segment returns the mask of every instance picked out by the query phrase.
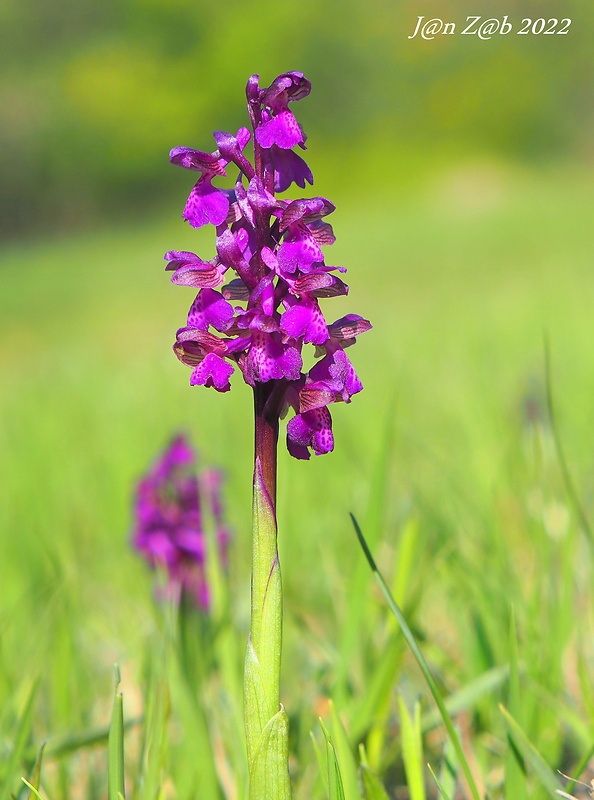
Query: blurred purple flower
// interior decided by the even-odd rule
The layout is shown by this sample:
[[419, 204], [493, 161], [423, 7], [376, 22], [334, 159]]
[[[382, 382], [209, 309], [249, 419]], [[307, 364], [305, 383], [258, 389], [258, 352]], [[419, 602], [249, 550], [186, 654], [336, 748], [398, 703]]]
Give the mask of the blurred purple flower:
[[[353, 313], [328, 325], [318, 300], [348, 294], [348, 286], [333, 272], [345, 273], [345, 268], [325, 265], [322, 247], [335, 243], [332, 227], [324, 220], [336, 207], [324, 197], [280, 199], [274, 195], [295, 184], [302, 188], [314, 181], [307, 163], [293, 151], [294, 146], [305, 150], [306, 137], [289, 106], [310, 94], [311, 85], [301, 72], [281, 73], [269, 87], [260, 87], [258, 74], [250, 77], [246, 90], [252, 133], [243, 127], [234, 135], [220, 131], [213, 133], [217, 149], [211, 153], [178, 146], [169, 153], [172, 164], [202, 173], [187, 202], [183, 215], [195, 228], [210, 223], [216, 227], [216, 256], [208, 262], [188, 251], [169, 251], [165, 257], [174, 283], [199, 289], [184, 327], [178, 330], [174, 350], [178, 358], [192, 369], [190, 384], [211, 387], [220, 392], [229, 391], [235, 365], [260, 397], [259, 404], [269, 420], [279, 419], [291, 406], [297, 414], [287, 425], [287, 447], [296, 458], [310, 458], [310, 450], [319, 455], [333, 450], [332, 420], [328, 406], [337, 402], [349, 402], [363, 387], [343, 348], [353, 344], [357, 336], [372, 327], [368, 321]], [[218, 189], [211, 182], [227, 174], [226, 169], [232, 163], [240, 172], [233, 189]], [[314, 344], [316, 364], [304, 373], [302, 351], [305, 344]], [[254, 148], [253, 165], [243, 153], [250, 139]], [[245, 309], [229, 301], [245, 301]]]
[[224, 523], [221, 496], [222, 474], [216, 469], [206, 470], [197, 475], [193, 468], [196, 460], [194, 452], [184, 435], [177, 435], [137, 485], [135, 503], [135, 522], [132, 541], [135, 548], [147, 561], [151, 567], [164, 569], [167, 576], [166, 595], [179, 601], [183, 592], [203, 611], [207, 611], [211, 602], [205, 568], [207, 543], [204, 527], [203, 504], [207, 505], [209, 515], [214, 523], [221, 562], [226, 565], [229, 531]]

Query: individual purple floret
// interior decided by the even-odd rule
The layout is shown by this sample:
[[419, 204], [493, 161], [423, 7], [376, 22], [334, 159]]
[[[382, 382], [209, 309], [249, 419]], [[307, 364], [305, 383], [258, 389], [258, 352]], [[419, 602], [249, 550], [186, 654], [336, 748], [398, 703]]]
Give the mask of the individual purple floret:
[[212, 468], [197, 475], [194, 470], [195, 455], [185, 436], [178, 435], [161, 455], [146, 476], [138, 483], [135, 502], [135, 526], [133, 534], [133, 545], [145, 558], [152, 568], [162, 568], [167, 574], [166, 595], [179, 601], [183, 592], [203, 611], [209, 610], [210, 598], [205, 569], [207, 543], [203, 520], [202, 503], [206, 502], [215, 526], [221, 561], [226, 564], [229, 532], [224, 523], [221, 499], [222, 474]]
[[[332, 421], [328, 406], [337, 402], [348, 402], [363, 387], [344, 349], [372, 325], [360, 316], [350, 314], [328, 325], [318, 300], [348, 294], [348, 285], [338, 276], [347, 270], [325, 264], [322, 248], [334, 242], [334, 233], [325, 218], [335, 210], [333, 203], [322, 197], [290, 199], [276, 197], [294, 184], [302, 188], [314, 181], [308, 165], [292, 148], [305, 149], [306, 136], [289, 106], [308, 95], [312, 86], [300, 71], [280, 74], [269, 87], [261, 88], [257, 74], [249, 79], [246, 91], [252, 132], [242, 127], [236, 135], [215, 131], [216, 151], [208, 153], [185, 147], [175, 147], [170, 154], [171, 163], [201, 173], [182, 214], [196, 229], [210, 222], [216, 229], [216, 256], [207, 261], [188, 251], [169, 251], [165, 257], [174, 283], [199, 289], [184, 326], [178, 330], [174, 350], [180, 360], [192, 368], [190, 384], [212, 387], [221, 393], [229, 390], [235, 365], [239, 368], [246, 383], [255, 388], [265, 384], [258, 404], [270, 419], [282, 417], [291, 406], [297, 414], [287, 425], [287, 444], [290, 454], [301, 459], [333, 450]], [[234, 188], [216, 188], [212, 182], [226, 175], [231, 164], [239, 170]], [[314, 344], [316, 364], [305, 372], [302, 353], [305, 344]], [[254, 150], [253, 164], [243, 153], [250, 139]]]

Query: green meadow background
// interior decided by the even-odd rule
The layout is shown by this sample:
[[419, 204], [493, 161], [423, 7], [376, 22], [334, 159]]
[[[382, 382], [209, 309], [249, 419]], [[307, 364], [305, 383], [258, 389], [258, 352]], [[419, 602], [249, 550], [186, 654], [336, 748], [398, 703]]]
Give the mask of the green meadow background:
[[[331, 0], [325, 4], [187, 0], [54, 0], [3, 0], [0, 20], [0, 798], [28, 797], [18, 779], [33, 775], [36, 753], [47, 739], [40, 788], [47, 800], [106, 798], [106, 742], [116, 661], [123, 674], [128, 796], [141, 798], [244, 798], [240, 670], [249, 623], [251, 448], [251, 395], [237, 374], [228, 395], [189, 386], [189, 372], [170, 351], [194, 295], [169, 283], [161, 258], [168, 249], [189, 249], [208, 259], [214, 254], [214, 231], [192, 229], [180, 218], [193, 176], [168, 164], [168, 150], [180, 144], [211, 150], [213, 129], [235, 130], [246, 122], [244, 85], [256, 71], [266, 86], [281, 71], [301, 69], [312, 82], [312, 96], [292, 107], [306, 131], [315, 192], [333, 200], [336, 243], [326, 254], [326, 262], [348, 266], [349, 297], [324, 301], [328, 319], [359, 312], [375, 325], [349, 353], [366, 388], [351, 404], [332, 408], [337, 450], [307, 463], [295, 461], [280, 447], [278, 511], [285, 600], [284, 702], [291, 718], [291, 766], [296, 798], [326, 797], [309, 731], [319, 740], [319, 715], [341, 743], [346, 800], [355, 800], [359, 743], [391, 798], [421, 800], [438, 796], [429, 761], [456, 800], [469, 796], [423, 680], [375, 587], [347, 514], [354, 512], [449, 701], [480, 789], [507, 800], [551, 797], [565, 782], [554, 770], [591, 780], [588, 764], [594, 743], [593, 631], [594, 365], [594, 224], [594, 9], [578, 0], [532, 2]], [[190, 651], [180, 654], [178, 625], [153, 599], [154, 577], [130, 548], [133, 485], [175, 431], [189, 432], [204, 464], [224, 469], [227, 516], [234, 532], [228, 571], [212, 621], [189, 618]], [[419, 15], [463, 23], [468, 14], [510, 18], [515, 32], [486, 41], [459, 35], [409, 40]], [[522, 18], [572, 18], [568, 35], [516, 35]], [[546, 341], [555, 414], [552, 426], [547, 400]], [[524, 734], [510, 727], [498, 704], [508, 709]]]

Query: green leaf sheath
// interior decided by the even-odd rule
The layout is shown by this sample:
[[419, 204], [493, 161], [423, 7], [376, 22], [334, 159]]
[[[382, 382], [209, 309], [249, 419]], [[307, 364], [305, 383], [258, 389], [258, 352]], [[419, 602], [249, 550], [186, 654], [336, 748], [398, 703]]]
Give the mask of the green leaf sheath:
[[252, 622], [245, 663], [245, 719], [250, 782], [250, 800], [284, 800], [290, 798], [290, 785], [288, 771], [288, 722], [286, 714], [280, 705], [280, 673], [282, 630], [282, 589], [280, 567], [278, 559], [276, 515], [273, 501], [265, 484], [260, 458], [256, 455], [253, 491], [253, 557], [251, 618]]

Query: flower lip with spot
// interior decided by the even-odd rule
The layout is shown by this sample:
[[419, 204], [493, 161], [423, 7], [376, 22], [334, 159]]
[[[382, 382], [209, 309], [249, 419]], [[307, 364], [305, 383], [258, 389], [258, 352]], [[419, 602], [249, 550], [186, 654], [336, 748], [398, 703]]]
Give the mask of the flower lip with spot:
[[290, 420], [287, 426], [287, 444], [289, 451], [294, 457], [307, 460], [310, 456], [308, 448], [312, 449], [316, 456], [330, 453], [334, 448], [334, 439], [332, 429], [332, 422], [330, 414], [326, 406], [298, 414]]
[[243, 165], [244, 169], [250, 168], [249, 162], [243, 156], [241, 152], [248, 142], [251, 136], [247, 128], [241, 128], [236, 136], [222, 132], [216, 132], [217, 143], [223, 148], [223, 153], [219, 150], [209, 153], [184, 146], [173, 148], [170, 152], [170, 162], [183, 168], [200, 172], [201, 176], [191, 191], [182, 216], [196, 229], [208, 224], [219, 225], [226, 220], [230, 209], [230, 193], [212, 186], [213, 178], [226, 175], [225, 167], [233, 160]]
[[257, 102], [263, 106], [260, 112], [260, 125], [256, 128], [255, 135], [258, 144], [265, 149], [269, 149], [275, 146], [284, 150], [289, 150], [297, 145], [304, 145], [305, 136], [294, 115], [288, 108], [288, 103], [296, 101], [307, 96], [311, 89], [311, 83], [299, 72], [289, 72], [277, 77], [267, 89], [256, 91], [258, 82], [248, 84], [248, 97], [253, 105]]

